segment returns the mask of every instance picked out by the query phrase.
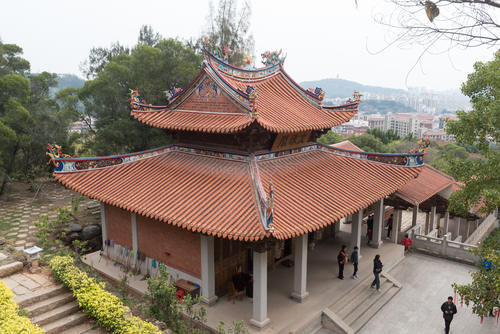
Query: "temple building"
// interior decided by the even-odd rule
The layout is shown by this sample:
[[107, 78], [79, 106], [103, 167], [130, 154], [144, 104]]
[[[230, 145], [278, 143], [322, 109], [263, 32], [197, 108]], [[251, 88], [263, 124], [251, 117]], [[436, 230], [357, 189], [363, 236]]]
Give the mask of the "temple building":
[[334, 234], [339, 221], [348, 216], [352, 217], [352, 243], [361, 247], [361, 227], [364, 209], [371, 207], [375, 213], [374, 233], [372, 246], [379, 247], [382, 241], [384, 199], [418, 176], [423, 165], [423, 152], [403, 154], [375, 154], [317, 144], [317, 138], [332, 128], [348, 121], [357, 113], [361, 95], [356, 94], [344, 104], [330, 107], [321, 105], [325, 93], [319, 88], [303, 89], [283, 69], [283, 60], [275, 53], [266, 53], [265, 67], [258, 69], [244, 69], [232, 65], [206, 49], [203, 66], [198, 75], [183, 89], [171, 89], [167, 106], [153, 106], [146, 103], [133, 91], [131, 101], [131, 114], [137, 121], [162, 129], [175, 140], [175, 144], [141, 152], [106, 157], [76, 158], [54, 155], [54, 178], [67, 187], [101, 202], [104, 254], [118, 262], [128, 264], [145, 274], [154, 275], [160, 266], [165, 266], [175, 280], [184, 279], [200, 286], [200, 293], [206, 303], [211, 304], [230, 290], [230, 281], [237, 267], [253, 275], [253, 299], [250, 324], [262, 328], [272, 321], [267, 315], [268, 269], [285, 257], [293, 259], [293, 276], [285, 278], [293, 281], [292, 297], [300, 303], [308, 296], [307, 272], [308, 244], [312, 234], [317, 240]]

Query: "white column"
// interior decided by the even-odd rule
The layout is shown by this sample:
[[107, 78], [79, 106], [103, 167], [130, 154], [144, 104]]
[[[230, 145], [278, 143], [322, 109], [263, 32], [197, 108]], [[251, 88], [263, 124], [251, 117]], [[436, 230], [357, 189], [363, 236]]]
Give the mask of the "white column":
[[135, 253], [136, 254], [138, 250], [138, 244], [137, 225], [137, 220], [136, 215], [135, 213], [131, 213], [131, 222], [132, 240], [132, 248]]
[[418, 213], [418, 205], [413, 207], [412, 222], [412, 227], [413, 227], [417, 225]]
[[309, 294], [307, 291], [307, 261], [308, 239], [307, 234], [299, 236], [295, 239], [294, 254], [294, 289], [291, 295], [293, 299], [302, 302]]
[[424, 235], [427, 235], [430, 231], [429, 232], [430, 218], [430, 212], [426, 212], [426, 218], [424, 230]]
[[394, 210], [393, 221], [392, 234], [391, 238], [392, 242], [396, 243], [397, 244], [398, 243], [399, 235], [399, 231], [401, 230], [401, 226], [402, 210], [398, 209], [396, 209]]
[[137, 225], [137, 218], [135, 213], [131, 213], [131, 221], [132, 241], [132, 248], [133, 254], [131, 255], [132, 259], [131, 263], [134, 264], [137, 262], [138, 242]]
[[253, 280], [253, 285], [254, 289], [253, 294], [253, 316], [250, 320], [250, 323], [255, 326], [261, 328], [265, 327], [270, 321], [267, 315], [267, 251], [259, 252], [254, 249], [253, 254], [253, 269], [254, 273]]
[[463, 241], [465, 242], [465, 240], [467, 240], [469, 238], [470, 234], [470, 229], [471, 221], [466, 219], [466, 223], [467, 227], [466, 231], [466, 235]]
[[384, 212], [385, 214], [383, 199], [381, 199], [381, 200], [375, 203], [374, 224], [372, 246], [379, 249], [383, 242], [382, 241], [382, 235], [384, 224]]
[[445, 215], [444, 220], [444, 224], [443, 233], [446, 235], [448, 233], [449, 225], [449, 212], [446, 212]]
[[201, 235], [201, 263], [202, 277], [201, 295], [203, 298], [203, 302], [210, 305], [216, 302], [217, 298], [215, 294], [215, 265], [214, 242], [214, 237], [212, 236]]
[[353, 217], [351, 227], [351, 249], [352, 251], [356, 245], [358, 248], [358, 257], [362, 256], [361, 255], [360, 250], [361, 252], [361, 239], [362, 229], [363, 209], [361, 209], [353, 215]]
[[336, 234], [340, 231], [340, 227], [342, 223], [347, 219], [345, 218], [343, 218], [338, 221], [334, 223], [334, 233]]
[[431, 208], [430, 219], [429, 229], [428, 233], [432, 231], [435, 227], [436, 219], [436, 206], [432, 206]]
[[457, 221], [456, 226], [456, 237], [454, 238], [458, 238], [461, 234], [460, 233], [461, 217], [457, 217], [456, 220]]
[[107, 240], [107, 236], [106, 217], [106, 207], [104, 203], [102, 202], [100, 203], [101, 221], [102, 239], [102, 244], [103, 248], [105, 245], [105, 241]]

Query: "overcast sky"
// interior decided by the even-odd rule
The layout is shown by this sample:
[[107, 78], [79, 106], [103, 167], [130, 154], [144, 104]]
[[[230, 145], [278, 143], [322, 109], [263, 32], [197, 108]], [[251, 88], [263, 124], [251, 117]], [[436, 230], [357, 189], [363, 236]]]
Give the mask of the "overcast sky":
[[[354, 0], [317, 0], [313, 1], [277, 0], [252, 0], [251, 28], [255, 41], [256, 55], [266, 50], [282, 49], [287, 55], [285, 66], [288, 73], [297, 81], [313, 80], [337, 77], [365, 84], [397, 88], [421, 86], [440, 90], [458, 88], [472, 70], [475, 61], [486, 61], [491, 59], [495, 50], [490, 48], [456, 49], [441, 55], [426, 55], [406, 80], [408, 73], [421, 52], [421, 47], [409, 47], [402, 49], [395, 46], [375, 55], [370, 53], [382, 49], [391, 33], [388, 29], [375, 23], [373, 17], [385, 10], [384, 0], [358, 0], [359, 8], [355, 7]], [[24, 49], [24, 57], [30, 61], [33, 72], [44, 71], [82, 75], [79, 70], [80, 63], [85, 60], [92, 46], [108, 46], [115, 41], [131, 46], [135, 44], [141, 26], [147, 24], [164, 36], [185, 39], [199, 36], [203, 31], [209, 9], [209, 1], [185, 1], [73, 0], [15, 0], [4, 0], [0, 8], [0, 37], [4, 43], [16, 43]]]

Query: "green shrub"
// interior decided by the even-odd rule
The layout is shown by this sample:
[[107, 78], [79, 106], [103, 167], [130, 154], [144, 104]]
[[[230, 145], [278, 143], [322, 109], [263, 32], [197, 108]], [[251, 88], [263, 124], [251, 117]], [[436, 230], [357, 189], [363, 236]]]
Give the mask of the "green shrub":
[[0, 281], [0, 329], [2, 334], [42, 334], [46, 332], [36, 325], [31, 323], [29, 319], [26, 316], [20, 315], [21, 312], [17, 303], [12, 299], [14, 295], [8, 286], [2, 281]]
[[75, 267], [73, 258], [66, 256], [56, 256], [50, 260], [50, 266], [55, 276], [59, 280], [72, 291], [83, 311], [96, 319], [99, 325], [113, 333], [122, 334], [136, 333], [139, 334], [159, 334], [162, 332], [155, 326], [137, 317], [129, 316], [130, 310], [122, 303], [120, 299], [104, 289], [104, 283], [98, 283], [94, 278], [90, 277], [76, 266]]

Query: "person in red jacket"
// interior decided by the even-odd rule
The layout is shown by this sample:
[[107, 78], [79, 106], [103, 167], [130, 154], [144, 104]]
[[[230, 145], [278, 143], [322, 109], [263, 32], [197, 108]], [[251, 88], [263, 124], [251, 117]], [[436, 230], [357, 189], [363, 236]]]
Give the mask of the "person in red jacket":
[[391, 214], [387, 222], [387, 228], [388, 226], [387, 234], [387, 238], [388, 240], [391, 236], [391, 235], [393, 224], [393, 214]]
[[405, 248], [405, 252], [407, 252], [408, 251], [410, 246], [412, 245], [412, 241], [409, 237], [408, 234], [406, 234], [404, 239], [401, 241], [403, 244]]
[[344, 279], [343, 273], [344, 267], [344, 265], [347, 261], [347, 255], [346, 246], [344, 245], [343, 244], [341, 250], [339, 253], [337, 257], [337, 259], [339, 267], [339, 271], [338, 278], [342, 280]]

